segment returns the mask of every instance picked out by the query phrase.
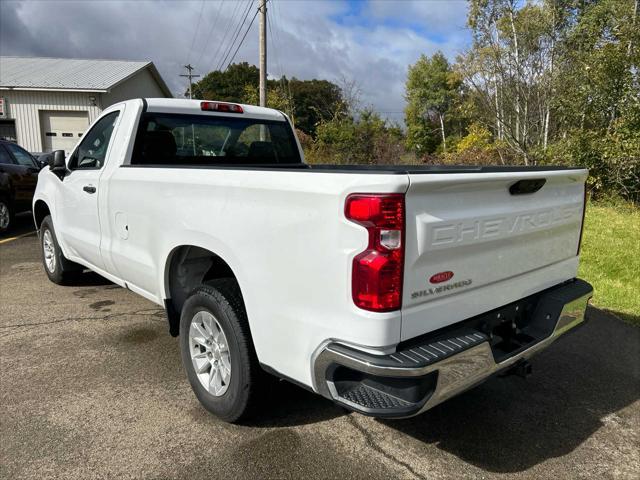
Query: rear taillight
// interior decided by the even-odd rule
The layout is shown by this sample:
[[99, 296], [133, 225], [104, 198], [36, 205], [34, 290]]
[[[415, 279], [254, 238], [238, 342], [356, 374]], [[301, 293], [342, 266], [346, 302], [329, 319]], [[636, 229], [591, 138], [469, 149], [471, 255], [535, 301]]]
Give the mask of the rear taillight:
[[576, 255], [579, 255], [581, 247], [584, 229], [585, 216], [586, 212], [588, 197], [587, 188], [585, 183], [584, 188], [583, 205], [582, 220], [580, 230], [580, 234], [578, 246]]
[[365, 227], [368, 232], [368, 244], [366, 249], [354, 258], [352, 272], [352, 293], [354, 304], [363, 309], [379, 312], [398, 310], [401, 306], [403, 277], [405, 222], [405, 199], [403, 194], [352, 194], [347, 197], [345, 207], [346, 218]]

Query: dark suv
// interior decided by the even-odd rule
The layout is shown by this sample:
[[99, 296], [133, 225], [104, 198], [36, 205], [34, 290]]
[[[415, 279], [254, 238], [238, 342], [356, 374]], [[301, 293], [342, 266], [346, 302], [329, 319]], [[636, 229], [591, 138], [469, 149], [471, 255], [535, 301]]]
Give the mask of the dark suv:
[[41, 164], [28, 152], [14, 143], [0, 140], [0, 234], [10, 230], [15, 214], [31, 210], [33, 194], [36, 187], [38, 174], [41, 168]]

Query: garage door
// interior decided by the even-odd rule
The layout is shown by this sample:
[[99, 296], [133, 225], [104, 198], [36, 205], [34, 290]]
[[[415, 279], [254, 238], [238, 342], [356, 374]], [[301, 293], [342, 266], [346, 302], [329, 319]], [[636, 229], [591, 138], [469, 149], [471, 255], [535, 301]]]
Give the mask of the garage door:
[[43, 137], [43, 147], [45, 152], [49, 152], [57, 150], [63, 150], [69, 154], [89, 125], [87, 112], [67, 111], [41, 111], [40, 115], [41, 129]]

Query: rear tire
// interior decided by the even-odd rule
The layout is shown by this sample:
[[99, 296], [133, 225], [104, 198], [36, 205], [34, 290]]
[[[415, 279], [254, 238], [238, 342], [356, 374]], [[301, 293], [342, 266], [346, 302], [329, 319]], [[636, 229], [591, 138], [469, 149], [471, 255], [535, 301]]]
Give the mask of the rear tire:
[[221, 279], [196, 288], [187, 299], [182, 309], [180, 324], [180, 341], [183, 364], [193, 391], [205, 409], [227, 422], [236, 422], [249, 416], [256, 408], [263, 375], [256, 356], [252, 341], [245, 309], [239, 288], [234, 279]]
[[51, 217], [49, 214], [42, 222], [40, 228], [40, 240], [44, 269], [49, 279], [54, 283], [62, 285], [76, 274], [82, 270], [81, 266], [66, 259], [61, 250], [56, 237]]
[[14, 223], [15, 213], [12, 208], [10, 203], [4, 198], [0, 198], [0, 233], [5, 233], [9, 231]]

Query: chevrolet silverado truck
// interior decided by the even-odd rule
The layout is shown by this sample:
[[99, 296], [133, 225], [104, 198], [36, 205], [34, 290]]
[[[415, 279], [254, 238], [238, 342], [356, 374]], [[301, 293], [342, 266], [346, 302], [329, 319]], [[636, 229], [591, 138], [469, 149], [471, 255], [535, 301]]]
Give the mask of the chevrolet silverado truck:
[[184, 368], [194, 393], [205, 408], [226, 421], [239, 421], [260, 404], [265, 375], [271, 374], [303, 386], [350, 410], [378, 417], [397, 418], [417, 415], [501, 372], [529, 370], [528, 358], [583, 322], [592, 287], [577, 276], [585, 203], [586, 169], [543, 167], [335, 166], [306, 164], [289, 118], [277, 110], [222, 102], [169, 99], [134, 99], [108, 107], [92, 125], [68, 157], [54, 151], [38, 180], [33, 206], [45, 271], [51, 281], [60, 284], [87, 268], [165, 308], [170, 335], [178, 336]]

